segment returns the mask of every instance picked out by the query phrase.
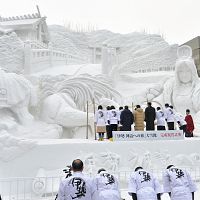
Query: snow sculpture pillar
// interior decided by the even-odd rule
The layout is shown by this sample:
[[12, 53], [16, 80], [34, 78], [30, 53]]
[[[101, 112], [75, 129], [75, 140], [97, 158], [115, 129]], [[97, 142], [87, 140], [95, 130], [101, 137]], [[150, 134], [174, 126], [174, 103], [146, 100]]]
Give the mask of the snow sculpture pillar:
[[49, 59], [50, 67], [54, 66], [53, 65], [53, 46], [51, 42], [49, 42]]
[[103, 44], [102, 51], [102, 74], [106, 74], [108, 75], [112, 69], [113, 66], [117, 64], [117, 55], [116, 48], [112, 47], [108, 47], [107, 44]]
[[30, 41], [26, 41], [24, 45], [24, 74], [30, 74], [31, 72], [31, 46]]
[[107, 74], [105, 75], [109, 74], [111, 65], [110, 60], [109, 53], [108, 49], [107, 44], [103, 44], [102, 51], [102, 74]]

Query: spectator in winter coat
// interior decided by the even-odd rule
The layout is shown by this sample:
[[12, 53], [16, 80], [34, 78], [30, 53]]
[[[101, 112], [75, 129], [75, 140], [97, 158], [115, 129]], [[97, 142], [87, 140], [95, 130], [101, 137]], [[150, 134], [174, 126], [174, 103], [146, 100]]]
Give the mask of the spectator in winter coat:
[[160, 200], [161, 188], [161, 187], [158, 181], [153, 175], [152, 173], [148, 172], [141, 167], [137, 167], [133, 173], [131, 174], [128, 186], [128, 191], [129, 195], [131, 195], [133, 200]]
[[94, 183], [96, 187], [97, 195], [97, 200], [121, 200], [120, 195], [118, 180], [111, 174], [105, 171], [107, 170], [104, 169], [100, 169], [98, 172], [98, 174], [94, 180]]
[[160, 107], [157, 107], [156, 115], [157, 123], [157, 130], [165, 130], [165, 118], [164, 113], [161, 109]]
[[185, 120], [187, 124], [186, 127], [186, 132], [185, 136], [188, 137], [193, 137], [194, 125], [192, 116], [190, 114], [190, 110], [188, 109], [187, 108], [186, 113]]
[[148, 102], [147, 105], [148, 106], [145, 110], [145, 116], [146, 128], [147, 132], [149, 130], [155, 130], [155, 127], [154, 122], [156, 118], [156, 112], [154, 107], [152, 107], [151, 102]]
[[135, 127], [135, 131], [144, 131], [144, 121], [145, 117], [143, 109], [139, 106], [141, 105], [137, 105], [135, 110], [134, 113]]
[[120, 118], [120, 122], [122, 126], [121, 129], [123, 131], [131, 131], [131, 125], [133, 124], [134, 120], [133, 114], [132, 113], [128, 108], [128, 106], [125, 106], [123, 111], [121, 113]]
[[194, 200], [194, 193], [197, 189], [196, 186], [192, 180], [190, 175], [187, 171], [177, 168], [172, 165], [169, 165], [166, 170], [163, 174], [163, 184], [164, 192], [169, 194], [171, 200]]

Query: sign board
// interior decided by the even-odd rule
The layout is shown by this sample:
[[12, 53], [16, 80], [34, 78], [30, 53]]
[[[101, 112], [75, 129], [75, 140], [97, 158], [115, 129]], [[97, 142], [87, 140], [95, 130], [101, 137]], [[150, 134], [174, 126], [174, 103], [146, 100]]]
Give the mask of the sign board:
[[113, 131], [113, 141], [139, 141], [156, 140], [182, 140], [184, 139], [184, 135], [182, 130], [165, 130], [163, 131]]

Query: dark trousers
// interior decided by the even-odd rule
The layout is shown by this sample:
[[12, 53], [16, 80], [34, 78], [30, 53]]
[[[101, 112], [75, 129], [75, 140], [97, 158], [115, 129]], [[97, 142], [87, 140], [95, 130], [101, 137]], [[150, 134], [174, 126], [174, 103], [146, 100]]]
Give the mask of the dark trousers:
[[122, 128], [121, 126], [120, 131], [131, 131], [131, 125], [129, 126], [123, 126], [122, 124]]
[[154, 121], [146, 121], [146, 128], [147, 132], [149, 130], [155, 130]]
[[166, 126], [157, 126], [157, 130], [166, 130], [165, 127]]
[[174, 122], [167, 122], [168, 128], [168, 130], [174, 130]]
[[184, 136], [186, 133], [186, 125], [181, 126], [179, 127], [181, 131], [182, 129], [183, 131]]
[[110, 125], [106, 125], [107, 138], [109, 139], [111, 136], [111, 126]]
[[99, 138], [104, 138], [104, 133], [99, 133]]
[[110, 124], [110, 136], [108, 136], [108, 140], [110, 138], [112, 138], [112, 131], [117, 131], [117, 126], [119, 125], [115, 124]]

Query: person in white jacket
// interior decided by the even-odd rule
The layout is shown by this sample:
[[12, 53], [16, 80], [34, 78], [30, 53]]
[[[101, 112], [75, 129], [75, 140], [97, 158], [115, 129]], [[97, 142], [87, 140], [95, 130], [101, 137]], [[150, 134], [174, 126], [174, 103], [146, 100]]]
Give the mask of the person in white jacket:
[[179, 126], [179, 129], [182, 130], [183, 130], [183, 133], [185, 136], [186, 130], [187, 123], [184, 118], [180, 113], [175, 113], [174, 117]]
[[174, 130], [174, 110], [170, 107], [168, 103], [166, 103], [165, 106], [164, 115], [165, 113], [165, 118], [167, 122], [168, 128], [168, 130]]
[[163, 185], [164, 191], [165, 193], [169, 193], [171, 200], [194, 200], [194, 193], [197, 189], [196, 186], [192, 180], [190, 174], [185, 170], [183, 170], [172, 165], [169, 165], [166, 170], [163, 174]]
[[165, 117], [164, 113], [159, 106], [158, 108], [157, 106], [156, 111], [157, 109], [156, 114], [157, 126], [157, 130], [165, 130]]
[[109, 112], [109, 119], [108, 121], [110, 125], [110, 127], [111, 135], [107, 138], [112, 141], [112, 136], [113, 138], [112, 131], [117, 131], [117, 128], [120, 120], [118, 111], [116, 110], [114, 106], [111, 106], [111, 110]]
[[72, 165], [73, 175], [63, 180], [60, 184], [58, 194], [57, 200], [94, 200], [95, 196], [95, 187], [93, 183], [93, 180], [86, 176], [82, 173], [83, 169], [83, 162], [79, 159], [77, 159], [73, 161]]
[[103, 141], [104, 137], [104, 132], [105, 134], [106, 130], [107, 116], [105, 111], [103, 111], [103, 107], [100, 105], [99, 104], [98, 109], [95, 113], [95, 117], [96, 131], [99, 135], [99, 141]]
[[136, 171], [132, 173], [130, 177], [128, 187], [128, 191], [129, 195], [131, 195], [133, 200], [160, 200], [162, 191], [161, 192], [161, 187], [158, 181], [153, 175], [153, 174], [145, 170], [141, 167], [138, 167], [134, 170]]
[[96, 186], [97, 195], [96, 196], [97, 200], [119, 200], [121, 199], [120, 194], [118, 180], [111, 174], [107, 172], [106, 171], [106, 170], [102, 168], [103, 169], [98, 170], [98, 174], [94, 180], [94, 182]]

